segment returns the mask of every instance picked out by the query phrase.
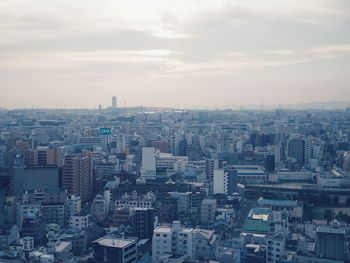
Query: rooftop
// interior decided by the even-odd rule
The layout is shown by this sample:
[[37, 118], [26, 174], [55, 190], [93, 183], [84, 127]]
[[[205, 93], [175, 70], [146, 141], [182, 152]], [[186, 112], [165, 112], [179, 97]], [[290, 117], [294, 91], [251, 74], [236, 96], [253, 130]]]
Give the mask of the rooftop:
[[345, 234], [345, 229], [334, 228], [325, 226], [318, 226], [316, 230], [317, 233], [321, 233], [338, 234]]
[[259, 199], [258, 201], [259, 205], [276, 206], [294, 206], [292, 207], [298, 206], [298, 201], [292, 200], [275, 200], [263, 199]]
[[250, 232], [263, 233], [267, 233], [269, 230], [269, 228], [271, 221], [255, 220], [250, 219], [246, 219], [243, 226], [243, 232]]
[[119, 248], [123, 248], [132, 244], [135, 243], [135, 240], [129, 239], [124, 239], [112, 237], [104, 237], [99, 239], [95, 241], [93, 242], [95, 242], [102, 246], [112, 247]]

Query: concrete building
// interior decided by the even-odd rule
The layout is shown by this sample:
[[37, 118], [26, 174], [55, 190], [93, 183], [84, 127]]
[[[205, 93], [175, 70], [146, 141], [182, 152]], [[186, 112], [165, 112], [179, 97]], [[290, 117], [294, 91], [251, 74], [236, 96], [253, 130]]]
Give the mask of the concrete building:
[[14, 194], [18, 194], [26, 190], [43, 190], [46, 188], [59, 188], [59, 171], [57, 166], [33, 166], [27, 167], [23, 165], [16, 165], [14, 169], [13, 178]]
[[68, 190], [68, 193], [78, 195], [81, 197], [82, 201], [86, 201], [90, 198], [92, 190], [91, 186], [92, 180], [92, 176], [91, 161], [89, 156], [84, 156], [73, 154], [67, 154], [64, 158], [64, 163], [62, 169], [62, 187]]
[[210, 260], [215, 258], [215, 252], [217, 244], [218, 238], [218, 237], [214, 232], [213, 230], [201, 229], [194, 229], [194, 233], [195, 255], [195, 259], [200, 261], [203, 260]]
[[238, 176], [238, 183], [247, 184], [258, 184], [263, 183], [267, 181], [267, 175], [263, 168], [264, 167], [262, 167], [258, 165], [235, 165], [231, 168], [237, 170]]
[[135, 240], [105, 236], [105, 237], [99, 239], [94, 242], [94, 257], [97, 262], [102, 263], [111, 263], [109, 262], [118, 263], [136, 263], [137, 259], [137, 245]]
[[126, 193], [119, 198], [115, 200], [114, 204], [114, 208], [117, 209], [121, 209], [142, 208], [152, 208], [154, 202], [155, 202], [156, 198], [155, 194], [151, 192], [147, 192], [149, 193], [142, 195], [140, 195], [135, 191], [130, 194]]
[[54, 148], [51, 148], [47, 146], [38, 146], [37, 148], [33, 150], [29, 150], [27, 154], [27, 165], [30, 166], [54, 166], [61, 167], [62, 165], [62, 148], [58, 147]]
[[23, 247], [23, 251], [28, 252], [33, 251], [34, 249], [34, 237], [28, 236], [26, 236], [20, 239], [20, 245], [21, 243]]
[[223, 194], [230, 195], [237, 191], [237, 183], [238, 177], [237, 170], [225, 169], [221, 169], [219, 170], [214, 170], [213, 191], [214, 194]]
[[172, 225], [162, 226], [158, 226], [154, 231], [152, 242], [152, 251], [153, 263], [160, 263], [164, 261], [167, 257], [167, 255], [174, 254], [179, 254], [185, 256], [186, 259], [191, 260], [195, 259], [194, 228], [186, 228], [182, 227], [179, 221], [174, 221]]
[[296, 159], [299, 165], [303, 166], [304, 165], [306, 160], [305, 145], [306, 145], [305, 140], [301, 139], [290, 139], [288, 143], [288, 156]]
[[89, 225], [89, 215], [79, 216], [81, 215], [74, 215], [70, 217], [69, 222], [69, 227], [71, 228], [75, 228], [81, 230], [87, 228]]
[[282, 258], [282, 257], [286, 255], [285, 246], [286, 240], [284, 234], [280, 232], [280, 233], [269, 235], [266, 240], [267, 245], [267, 249], [266, 262], [269, 263], [279, 263]]
[[91, 213], [92, 217], [96, 219], [97, 221], [101, 222], [107, 217], [109, 212], [109, 208], [107, 200], [101, 195], [97, 195], [94, 199], [91, 205]]
[[135, 236], [141, 239], [147, 239], [151, 240], [153, 235], [154, 225], [154, 209], [152, 208], [134, 208], [131, 210], [132, 216], [132, 224], [134, 231]]
[[200, 220], [202, 224], [206, 224], [208, 225], [214, 222], [216, 218], [217, 207], [217, 203], [216, 199], [204, 199], [201, 204], [200, 216]]
[[153, 147], [143, 147], [142, 150], [142, 157], [141, 174], [142, 178], [146, 179], [147, 180], [155, 180], [156, 178], [156, 165], [155, 148]]
[[0, 251], [3, 251], [8, 249], [10, 245], [19, 243], [19, 230], [17, 226], [15, 225], [5, 224], [1, 226], [0, 227]]
[[321, 258], [331, 259], [338, 260], [345, 260], [345, 229], [339, 228], [334, 228], [327, 226], [319, 226], [316, 230], [316, 255]]
[[117, 97], [115, 96], [112, 97], [112, 101], [111, 105], [112, 109], [118, 108], [117, 107]]
[[156, 155], [156, 170], [163, 171], [178, 172], [182, 172], [184, 171], [188, 164], [188, 157], [186, 156], [174, 156], [173, 154], [165, 153], [160, 153], [159, 151]]
[[296, 221], [300, 221], [302, 220], [303, 212], [303, 206], [301, 202], [292, 200], [272, 200], [260, 198], [259, 200], [258, 198], [258, 205], [261, 207], [265, 207], [270, 209], [273, 211], [286, 211], [288, 214], [291, 222]]
[[81, 200], [80, 196], [74, 195], [68, 195], [66, 202], [66, 217], [68, 222], [71, 216], [78, 215], [81, 211]]

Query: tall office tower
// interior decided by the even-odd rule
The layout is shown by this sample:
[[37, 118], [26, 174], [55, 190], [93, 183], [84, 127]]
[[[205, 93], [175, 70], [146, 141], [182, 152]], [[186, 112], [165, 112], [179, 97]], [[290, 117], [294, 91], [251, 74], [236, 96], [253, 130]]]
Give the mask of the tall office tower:
[[288, 156], [296, 159], [299, 164], [302, 165], [305, 163], [305, 141], [302, 139], [291, 139], [288, 143]]
[[153, 147], [143, 147], [142, 150], [142, 158], [141, 175], [144, 179], [153, 180], [157, 179], [156, 178], [156, 167], [155, 148]]
[[318, 257], [322, 258], [338, 260], [345, 260], [345, 230], [340, 228], [334, 228], [326, 226], [319, 226], [316, 230], [316, 253]]
[[117, 108], [117, 98], [118, 97], [114, 96], [112, 98], [112, 107], [113, 109]]
[[91, 186], [92, 178], [91, 180], [92, 175], [89, 156], [85, 156], [74, 154], [67, 154], [64, 158], [64, 163], [62, 169], [62, 187], [68, 190], [68, 194], [75, 194], [80, 196], [83, 202], [84, 201], [88, 200], [91, 195]]

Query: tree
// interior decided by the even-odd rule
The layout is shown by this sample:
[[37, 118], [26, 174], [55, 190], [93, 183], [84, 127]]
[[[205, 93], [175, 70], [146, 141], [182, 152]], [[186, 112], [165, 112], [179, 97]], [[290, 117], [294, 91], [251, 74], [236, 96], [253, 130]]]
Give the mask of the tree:
[[344, 215], [342, 211], [340, 210], [337, 215], [336, 218], [341, 221], [343, 220]]
[[327, 220], [327, 224], [328, 223], [333, 219], [333, 214], [331, 210], [327, 209], [324, 213], [323, 217]]

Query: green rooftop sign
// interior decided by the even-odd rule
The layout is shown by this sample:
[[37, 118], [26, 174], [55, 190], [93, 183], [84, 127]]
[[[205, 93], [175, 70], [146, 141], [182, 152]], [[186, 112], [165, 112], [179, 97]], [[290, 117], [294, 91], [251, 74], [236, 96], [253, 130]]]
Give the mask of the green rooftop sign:
[[112, 132], [111, 128], [100, 128], [100, 134], [103, 135], [111, 135], [112, 133]]

